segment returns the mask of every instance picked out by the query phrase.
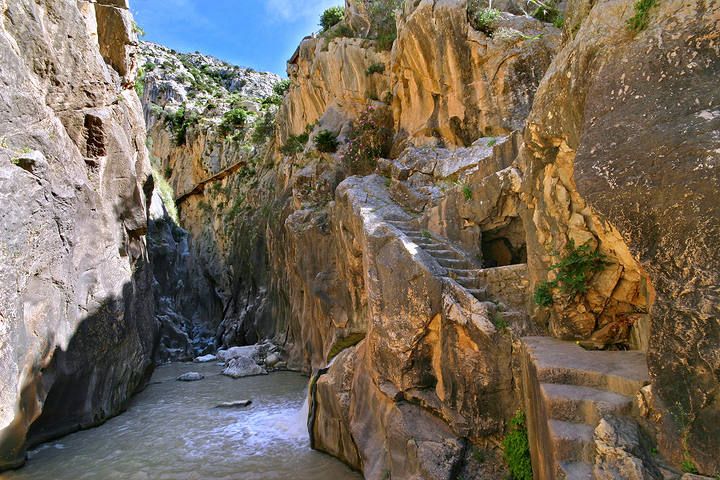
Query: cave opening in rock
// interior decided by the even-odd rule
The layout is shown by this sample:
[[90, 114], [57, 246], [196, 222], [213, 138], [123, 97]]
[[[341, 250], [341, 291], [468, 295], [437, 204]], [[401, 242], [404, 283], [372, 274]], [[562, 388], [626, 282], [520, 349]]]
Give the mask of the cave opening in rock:
[[481, 238], [481, 248], [483, 260], [483, 266], [486, 268], [493, 268], [527, 263], [527, 251], [525, 237], [525, 231], [520, 217], [512, 217], [507, 223], [498, 228], [482, 231]]

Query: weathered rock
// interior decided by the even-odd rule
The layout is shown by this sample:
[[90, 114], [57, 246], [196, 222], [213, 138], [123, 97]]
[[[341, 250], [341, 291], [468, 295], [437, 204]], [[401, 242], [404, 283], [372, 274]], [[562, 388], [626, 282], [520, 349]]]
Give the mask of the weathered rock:
[[209, 363], [217, 360], [217, 356], [212, 354], [208, 354], [203, 356], [197, 357], [193, 360], [196, 363]]
[[640, 435], [637, 424], [631, 421], [612, 418], [603, 418], [595, 430], [594, 435], [596, 454], [594, 473], [594, 478], [598, 480], [611, 480], [619, 478], [631, 480], [662, 479], [660, 473], [642, 450]]
[[393, 106], [396, 125], [400, 138], [411, 144], [435, 143], [439, 139], [453, 145], [468, 146], [481, 136], [502, 135], [522, 128], [532, 105], [535, 91], [558, 46], [560, 38], [559, 31], [552, 26], [527, 17], [504, 14], [497, 23], [497, 29], [503, 28], [508, 34], [490, 37], [473, 29], [468, 21], [466, 1], [424, 1], [402, 16], [398, 24], [399, 33], [393, 52], [392, 66]]
[[238, 408], [242, 408], [250, 406], [253, 402], [250, 400], [238, 400], [240, 401], [224, 402], [219, 404], [214, 408], [222, 408], [227, 409]]
[[702, 472], [719, 472], [718, 456], [709, 453], [720, 451], [720, 407], [716, 393], [720, 387], [718, 344], [720, 337], [717, 290], [720, 255], [708, 246], [720, 233], [717, 165], [720, 142], [715, 133], [720, 127], [720, 99], [716, 83], [720, 61], [716, 31], [720, 21], [720, 6], [700, 1], [668, 1], [651, 8], [648, 29], [635, 34], [626, 23], [634, 12], [633, 1], [595, 2], [571, 2], [568, 12], [568, 40], [549, 69], [537, 93], [525, 136], [525, 147], [521, 155], [529, 210], [523, 215], [528, 232], [528, 256], [533, 283], [546, 278], [547, 267], [557, 259], [551, 252], [562, 252], [569, 239], [599, 247], [611, 265], [590, 283], [588, 293], [580, 298], [556, 303], [549, 321], [552, 334], [567, 338], [586, 338], [609, 323], [624, 316], [638, 314], [634, 329], [634, 345], [647, 351], [658, 415], [660, 451], [678, 464], [683, 460], [684, 438], [691, 459]]
[[186, 382], [191, 382], [203, 380], [205, 377], [201, 374], [197, 372], [188, 372], [186, 373], [181, 375], [175, 380], [179, 381]]
[[133, 50], [136, 39], [131, 27], [129, 11], [124, 6], [90, 2], [34, 1], [21, 0], [3, 3], [3, 22], [0, 28], [0, 50], [2, 57], [0, 104], [0, 223], [5, 233], [0, 240], [0, 421], [0, 470], [22, 464], [26, 446], [82, 428], [92, 426], [121, 411], [133, 393], [143, 386], [152, 368], [152, 354], [158, 331], [153, 315], [152, 274], [149, 268], [145, 240], [147, 229], [146, 195], [151, 187], [141, 107], [131, 85], [135, 69]]
[[260, 366], [251, 358], [243, 356], [236, 356], [227, 362], [227, 367], [223, 370], [222, 374], [233, 378], [240, 378], [249, 376], [266, 375], [267, 371], [262, 367]]

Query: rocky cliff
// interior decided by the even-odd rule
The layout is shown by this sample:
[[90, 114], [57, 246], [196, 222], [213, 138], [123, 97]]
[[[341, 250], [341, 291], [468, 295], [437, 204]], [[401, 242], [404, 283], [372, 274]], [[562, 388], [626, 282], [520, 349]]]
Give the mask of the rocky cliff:
[[136, 68], [132, 19], [124, 1], [21, 1], [1, 2], [0, 51], [2, 58], [0, 101], [0, 222], [5, 233], [0, 241], [0, 376], [0, 469], [19, 466], [24, 460], [25, 446], [97, 423], [120, 412], [151, 371], [153, 351], [158, 333], [153, 313], [152, 278], [146, 246], [148, 193], [152, 190], [141, 106], [132, 87]]
[[[531, 465], [536, 479], [680, 478], [683, 472], [718, 475], [718, 309], [717, 210], [720, 101], [717, 97], [719, 6], [701, 1], [574, 0], [554, 3], [494, 2], [496, 11], [475, 0], [347, 0], [344, 20], [304, 39], [288, 63], [288, 81], [199, 54], [182, 54], [158, 45], [142, 44], [142, 60], [134, 61], [129, 19], [123, 6], [81, 2], [80, 7], [23, 5], [5, 8], [3, 51], [15, 71], [4, 78], [9, 92], [4, 149], [8, 198], [20, 205], [4, 214], [9, 231], [25, 233], [5, 239], [7, 339], [2, 364], [16, 384], [2, 391], [6, 464], [17, 463], [24, 443], [98, 421], [117, 410], [139, 384], [153, 352], [157, 361], [184, 359], [218, 348], [274, 339], [291, 366], [311, 374], [309, 428], [313, 447], [332, 454], [370, 478], [529, 478]], [[145, 193], [150, 166], [145, 157], [133, 84], [134, 62], [141, 66], [135, 87], [143, 102], [155, 190], [147, 230]], [[80, 38], [72, 46], [56, 45], [47, 22]], [[87, 399], [81, 411], [67, 411], [66, 397]], [[155, 295], [135, 295], [152, 280]], [[78, 52], [93, 60], [77, 63]]]

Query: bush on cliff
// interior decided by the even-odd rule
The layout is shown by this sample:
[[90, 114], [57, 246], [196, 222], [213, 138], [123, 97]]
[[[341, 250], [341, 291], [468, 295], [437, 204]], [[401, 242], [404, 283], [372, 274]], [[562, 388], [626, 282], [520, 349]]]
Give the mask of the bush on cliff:
[[303, 152], [307, 143], [309, 139], [309, 132], [305, 132], [299, 135], [293, 135], [289, 136], [286, 142], [280, 149], [281, 153], [288, 155], [292, 155], [297, 154]]
[[513, 480], [532, 480], [533, 476], [525, 415], [523, 411], [518, 411], [515, 416], [511, 419], [508, 432], [502, 443], [504, 456], [507, 463]]
[[277, 83], [273, 87], [273, 94], [282, 97], [286, 95], [289, 90], [291, 83], [290, 79], [284, 79]]
[[198, 120], [197, 114], [187, 110], [186, 105], [182, 104], [174, 113], [169, 113], [165, 119], [166, 123], [170, 128], [173, 134], [173, 139], [176, 146], [182, 146], [186, 144], [187, 131], [190, 126], [196, 124]]
[[223, 137], [227, 136], [239, 129], [244, 127], [247, 121], [248, 113], [244, 108], [235, 108], [225, 113], [218, 129], [219, 134]]
[[375, 0], [369, 7], [368, 13], [370, 18], [372, 31], [375, 32], [375, 37], [381, 50], [390, 50], [397, 37], [397, 30], [395, 12], [402, 7], [403, 0]]
[[470, 23], [474, 29], [483, 33], [488, 36], [492, 36], [495, 30], [497, 20], [500, 16], [500, 11], [490, 6], [484, 7], [484, 0], [470, 0], [468, 3], [468, 15]]
[[348, 142], [342, 156], [343, 161], [353, 175], [366, 175], [372, 173], [375, 169], [379, 158], [386, 157], [390, 152], [394, 133], [393, 128], [393, 119], [390, 109], [386, 107], [369, 106], [353, 124], [351, 131], [348, 137]]
[[594, 251], [588, 243], [577, 248], [571, 239], [566, 248], [565, 254], [558, 263], [551, 266], [549, 270], [557, 272], [555, 280], [541, 282], [537, 288], [534, 295], [535, 303], [541, 306], [547, 307], [553, 304], [552, 290], [559, 289], [561, 293], [571, 298], [587, 292], [590, 281], [595, 274], [604, 270], [606, 263], [604, 255], [598, 251]]
[[320, 21], [320, 25], [324, 33], [344, 19], [344, 7], [336, 6], [327, 9], [322, 13]]
[[315, 146], [318, 151], [324, 153], [333, 153], [337, 152], [339, 144], [337, 137], [337, 134], [328, 130], [321, 130], [316, 136], [314, 140]]

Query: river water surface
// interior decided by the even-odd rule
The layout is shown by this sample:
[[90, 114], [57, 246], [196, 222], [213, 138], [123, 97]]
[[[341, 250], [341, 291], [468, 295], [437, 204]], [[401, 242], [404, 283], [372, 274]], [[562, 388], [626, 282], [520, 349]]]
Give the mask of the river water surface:
[[[132, 400], [128, 411], [97, 428], [77, 433], [38, 447], [29, 453], [29, 462], [21, 470], [0, 474], [1, 480], [77, 480], [81, 479], [164, 480], [358, 480], [360, 476], [329, 456], [310, 450], [306, 423], [306, 412], [302, 411], [307, 379], [300, 374], [284, 372], [235, 380], [218, 374], [222, 368], [214, 364], [173, 364], [157, 368], [150, 385]], [[250, 398], [253, 406], [241, 409], [215, 409], [216, 404]], [[175, 381], [177, 376], [188, 371], [198, 371], [207, 377], [201, 381], [188, 383]]]

